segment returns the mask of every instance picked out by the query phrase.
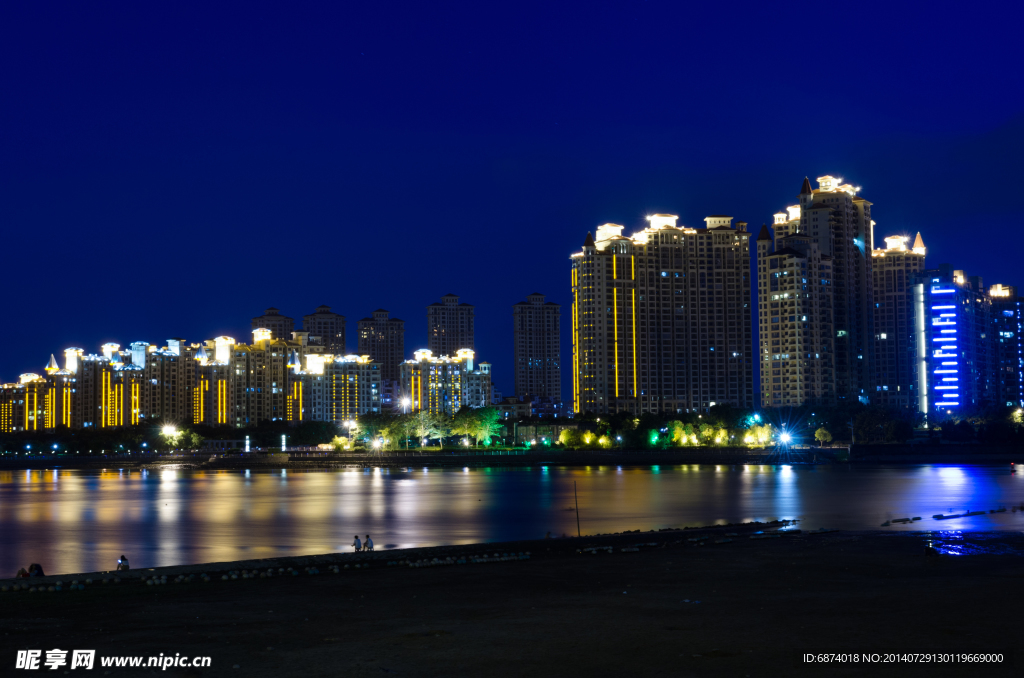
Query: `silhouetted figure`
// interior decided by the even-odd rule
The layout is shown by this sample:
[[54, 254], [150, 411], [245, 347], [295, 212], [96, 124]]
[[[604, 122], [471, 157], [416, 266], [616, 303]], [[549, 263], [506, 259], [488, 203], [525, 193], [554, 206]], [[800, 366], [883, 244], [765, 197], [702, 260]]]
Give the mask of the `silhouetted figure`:
[[122, 554], [117, 563], [117, 571], [126, 571], [130, 569], [129, 561], [126, 556]]
[[359, 537], [356, 534], [354, 537], [354, 541], [352, 545], [354, 548], [355, 552], [360, 552], [362, 549], [362, 545]]
[[364, 551], [374, 551], [374, 546], [371, 537], [367, 533], [365, 540]]
[[34, 563], [29, 566], [28, 573], [29, 577], [41, 577], [45, 576], [42, 567], [38, 563]]

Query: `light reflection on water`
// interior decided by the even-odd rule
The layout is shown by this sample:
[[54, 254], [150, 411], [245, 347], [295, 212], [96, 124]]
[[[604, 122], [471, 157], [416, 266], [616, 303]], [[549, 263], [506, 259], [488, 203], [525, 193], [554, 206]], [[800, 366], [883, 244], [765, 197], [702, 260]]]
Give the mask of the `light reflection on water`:
[[[785, 518], [801, 520], [801, 528], [876, 529], [887, 519], [922, 516], [922, 521], [885, 529], [899, 530], [1024, 530], [1024, 513], [1010, 511], [945, 521], [933, 521], [932, 514], [1018, 507], [1024, 500], [1023, 474], [1011, 475], [1007, 467], [899, 466], [629, 466], [562, 467], [549, 463], [530, 468], [364, 469], [313, 472], [259, 471], [191, 471], [165, 468], [158, 471], [0, 471], [0, 575], [37, 561], [52, 573], [91, 571], [111, 567], [122, 552], [138, 567], [347, 551], [353, 535], [371, 533], [378, 548], [512, 540], [576, 534], [573, 483], [579, 496], [581, 526], [585, 534]], [[951, 536], [942, 542], [948, 552], [972, 552]]]

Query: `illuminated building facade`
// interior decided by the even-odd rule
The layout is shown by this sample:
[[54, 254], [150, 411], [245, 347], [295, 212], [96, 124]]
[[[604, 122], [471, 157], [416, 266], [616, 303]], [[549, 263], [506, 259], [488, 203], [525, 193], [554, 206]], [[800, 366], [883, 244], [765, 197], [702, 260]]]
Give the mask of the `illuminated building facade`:
[[916, 353], [915, 376], [917, 383], [917, 409], [926, 415], [943, 415], [967, 413], [998, 401], [998, 392], [995, 373], [997, 344], [993, 339], [991, 298], [984, 289], [980, 277], [967, 277], [961, 270], [953, 270], [947, 263], [936, 269], [922, 272], [913, 283]]
[[867, 402], [874, 393], [873, 376], [874, 322], [872, 284], [873, 222], [871, 218], [871, 203], [856, 195], [859, 189], [834, 176], [817, 177], [818, 188], [812, 189], [809, 179], [805, 178], [798, 197], [799, 203], [775, 215], [774, 229], [776, 238], [798, 232], [807, 235], [823, 256], [831, 258], [833, 296], [832, 319], [834, 338], [835, 392], [838, 401], [860, 400]]
[[890, 236], [885, 238], [886, 248], [872, 250], [872, 269], [873, 287], [875, 392], [871, 399], [872, 403], [887, 407], [910, 408], [916, 404], [914, 369], [916, 357], [916, 343], [914, 339], [914, 314], [912, 284], [915, 277], [925, 269], [926, 248], [919, 232], [909, 248], [907, 236]]
[[292, 332], [292, 340], [275, 339], [268, 328], [258, 328], [253, 331], [252, 345], [234, 344], [234, 339], [223, 337], [213, 340], [217, 362], [221, 361], [222, 349], [225, 362], [230, 364], [230, 387], [232, 391], [232, 400], [228, 424], [244, 428], [262, 421], [287, 421], [292, 411], [290, 399], [292, 395], [292, 371], [306, 355], [324, 353], [325, 347], [310, 345], [307, 332]]
[[404, 358], [404, 321], [396, 318], [389, 318], [389, 311], [382, 309], [374, 311], [372, 317], [364, 318], [358, 321], [358, 355], [369, 355], [371, 360], [381, 364], [381, 375], [383, 380], [394, 381], [400, 378], [400, 366]]
[[491, 402], [491, 364], [484, 362], [476, 370], [474, 364], [475, 352], [470, 349], [459, 349], [455, 357], [443, 356], [435, 357], [429, 349], [414, 351], [414, 359], [402, 362], [400, 376], [402, 393], [410, 400], [409, 412], [427, 411], [431, 413], [452, 416], [463, 406], [476, 408], [489, 406]]
[[997, 390], [997, 402], [1013, 407], [1024, 407], [1024, 346], [1021, 339], [1022, 331], [1021, 300], [1017, 293], [1016, 287], [997, 284], [989, 287], [988, 293], [992, 306], [992, 336], [995, 354], [995, 386]]
[[309, 342], [323, 346], [326, 352], [336, 355], [343, 355], [345, 351], [345, 333], [346, 321], [345, 316], [332, 312], [330, 306], [322, 305], [316, 308], [313, 314], [303, 316], [303, 330], [309, 334]]
[[428, 334], [428, 349], [436, 356], [455, 356], [459, 349], [475, 349], [474, 340], [474, 306], [466, 303], [460, 303], [458, 295], [448, 294], [442, 297], [440, 302], [431, 304], [427, 308]]
[[609, 223], [598, 227], [596, 240], [589, 233], [580, 252], [572, 255], [573, 400], [575, 412], [697, 412], [725, 402], [740, 407], [753, 407], [752, 309], [750, 295], [750, 236], [743, 221], [732, 226], [732, 217], [717, 215], [705, 218], [705, 228], [696, 229], [677, 226], [677, 216], [660, 214], [648, 217], [650, 226], [628, 238], [621, 235], [624, 226]]
[[262, 329], [269, 329], [273, 339], [285, 340], [290, 339], [294, 330], [294, 319], [281, 315], [279, 309], [272, 307], [266, 310], [263, 316], [252, 318], [251, 325], [251, 330]]
[[196, 357], [199, 347], [189, 345], [183, 338], [170, 338], [164, 347], [138, 342], [131, 344], [131, 362], [143, 368], [142, 420], [151, 419], [172, 424], [193, 422], [193, 396], [197, 378]]
[[55, 356], [52, 355], [46, 368], [47, 394], [45, 402], [46, 412], [44, 419], [47, 428], [52, 429], [58, 428], [69, 429], [73, 427], [73, 409], [75, 386], [75, 378], [73, 373], [59, 367]]
[[35, 373], [21, 374], [17, 383], [0, 384], [0, 432], [6, 433], [26, 431], [40, 431], [47, 428], [47, 397], [49, 389], [47, 380]]
[[380, 364], [370, 360], [369, 356], [317, 354], [307, 354], [305, 358], [306, 366], [304, 370], [295, 365], [291, 390], [289, 395], [290, 421], [330, 421], [340, 426], [363, 415], [381, 412], [382, 386]]
[[767, 407], [834, 404], [835, 400], [835, 364], [832, 316], [833, 291], [832, 278], [832, 258], [824, 255], [812, 237], [796, 228], [779, 228], [773, 241], [766, 226], [762, 226], [757, 242], [758, 301], [761, 405]]
[[553, 302], [546, 302], [543, 294], [535, 293], [528, 296], [526, 301], [513, 305], [513, 325], [515, 380], [516, 397], [535, 396], [561, 401], [560, 320], [560, 305]]

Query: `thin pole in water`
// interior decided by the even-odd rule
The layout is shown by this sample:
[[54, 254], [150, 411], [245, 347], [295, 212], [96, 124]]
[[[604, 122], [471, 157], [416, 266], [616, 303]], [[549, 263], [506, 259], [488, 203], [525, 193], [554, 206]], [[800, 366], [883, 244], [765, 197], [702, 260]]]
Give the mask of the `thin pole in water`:
[[578, 505], [578, 496], [576, 488], [576, 482], [574, 479], [574, 496], [576, 507], [576, 512], [578, 532], [578, 537], [581, 537], [580, 530], [580, 523]]

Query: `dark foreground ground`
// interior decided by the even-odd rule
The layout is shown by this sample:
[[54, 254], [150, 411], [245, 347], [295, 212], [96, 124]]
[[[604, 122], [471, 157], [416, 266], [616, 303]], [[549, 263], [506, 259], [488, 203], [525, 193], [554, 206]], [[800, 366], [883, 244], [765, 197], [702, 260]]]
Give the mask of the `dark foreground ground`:
[[[212, 581], [148, 586], [136, 579], [74, 591], [0, 593], [1, 673], [5, 675], [65, 675], [65, 670], [15, 671], [17, 649], [96, 649], [98, 655], [210, 655], [213, 665], [202, 670], [105, 668], [68, 671], [68, 675], [269, 676], [1005, 676], [1024, 674], [1021, 638], [1024, 560], [1020, 555], [928, 556], [922, 534], [832, 533], [749, 540], [750, 527], [704, 531], [677, 531], [511, 544], [379, 552], [362, 568], [328, 572], [327, 562], [355, 565], [357, 557], [340, 555], [261, 561], [261, 568], [319, 563], [321, 574], [220, 581], [221, 572], [231, 566], [225, 564], [130, 573], [136, 575], [217, 572]], [[835, 663], [806, 666], [799, 656], [819, 652], [886, 653], [1004, 653], [1004, 664], [932, 664]], [[394, 560], [520, 552], [532, 552], [530, 560], [421, 568], [386, 564]], [[985, 548], [1021, 551], [1021, 535], [1011, 534], [984, 539]], [[728, 530], [738, 532], [731, 542], [698, 546], [688, 540], [704, 534], [721, 541]], [[613, 553], [577, 553], [578, 548], [613, 545]]]

